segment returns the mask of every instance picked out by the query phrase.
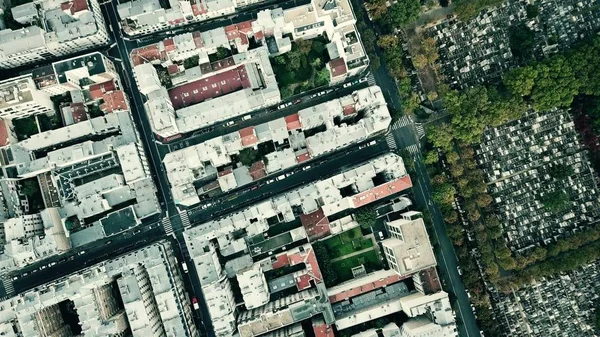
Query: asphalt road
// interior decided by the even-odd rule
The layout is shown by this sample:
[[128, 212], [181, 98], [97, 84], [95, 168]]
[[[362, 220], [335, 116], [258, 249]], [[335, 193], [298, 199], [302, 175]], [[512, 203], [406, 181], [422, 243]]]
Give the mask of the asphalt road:
[[188, 210], [189, 220], [194, 224], [200, 224], [210, 220], [216, 218], [215, 214], [225, 214], [268, 198], [313, 181], [331, 176], [348, 169], [369, 159], [389, 152], [387, 145], [383, 139], [380, 139], [376, 145], [366, 147], [362, 149], [358, 149], [358, 145], [339, 152], [325, 160], [318, 163], [311, 163], [311, 168], [305, 171], [301, 169], [295, 173], [280, 181], [275, 181], [270, 184], [263, 182], [261, 187], [253, 190], [246, 189], [238, 193], [228, 194], [217, 200], [211, 200], [213, 205], [205, 209], [198, 207]]
[[442, 215], [438, 207], [432, 202], [431, 197], [432, 190], [425, 164], [423, 162], [419, 153], [413, 157], [417, 179], [413, 180], [413, 190], [417, 204], [427, 208], [431, 214], [433, 222], [434, 233], [429, 233], [435, 235], [439, 244], [438, 259], [438, 265], [442, 278], [446, 280], [451, 292], [455, 295], [456, 299], [454, 306], [457, 315], [461, 323], [457, 325], [460, 336], [473, 337], [480, 337], [480, 331], [470, 305], [469, 299], [460, 276], [457, 270], [457, 258], [451, 241], [447, 235]]
[[120, 73], [124, 83], [125, 89], [130, 99], [132, 117], [140, 133], [152, 172], [161, 205], [168, 215], [174, 214], [177, 212], [170, 193], [169, 192], [169, 185], [165, 174], [162, 173], [163, 169], [161, 159], [150, 124], [145, 113], [142, 96], [137, 87], [133, 74], [133, 70], [129, 61], [129, 50], [126, 45], [122, 35], [119, 24], [115, 5], [113, 1], [101, 5], [103, 16], [108, 19], [107, 23], [111, 28], [111, 32], [113, 39], [116, 43], [115, 47], [121, 62], [115, 62], [120, 69]]

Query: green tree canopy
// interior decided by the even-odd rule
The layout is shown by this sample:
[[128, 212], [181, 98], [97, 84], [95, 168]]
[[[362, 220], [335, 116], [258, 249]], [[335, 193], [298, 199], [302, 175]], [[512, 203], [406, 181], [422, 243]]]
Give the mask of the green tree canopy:
[[392, 4], [387, 13], [387, 18], [390, 23], [398, 27], [400, 27], [410, 23], [414, 21], [418, 18], [420, 13], [421, 5], [419, 0], [405, 0], [401, 1], [398, 1]]

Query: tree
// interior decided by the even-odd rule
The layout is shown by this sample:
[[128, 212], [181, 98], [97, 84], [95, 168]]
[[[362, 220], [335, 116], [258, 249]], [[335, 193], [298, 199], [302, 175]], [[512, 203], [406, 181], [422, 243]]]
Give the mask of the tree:
[[453, 224], [457, 222], [458, 220], [458, 215], [456, 211], [452, 210], [449, 211], [444, 213], [443, 216], [445, 222]]
[[381, 35], [377, 41], [377, 44], [381, 49], [396, 48], [398, 47], [398, 38], [396, 35], [390, 34], [386, 34], [388, 35]]
[[434, 191], [432, 194], [432, 199], [437, 203], [443, 205], [451, 205], [454, 201], [455, 196], [456, 192], [455, 188], [449, 183], [445, 183], [434, 187]]
[[539, 200], [543, 205], [547, 209], [552, 212], [557, 213], [562, 211], [566, 209], [570, 206], [571, 201], [568, 195], [562, 190], [557, 190], [547, 193], [546, 193], [539, 198]]
[[217, 48], [216, 55], [217, 60], [220, 60], [228, 57], [231, 56], [231, 51], [224, 47], [220, 46]]
[[31, 197], [39, 193], [39, 185], [36, 178], [32, 179], [31, 179], [23, 181], [22, 190], [21, 190], [25, 196], [30, 197]]
[[331, 260], [329, 252], [323, 242], [316, 242], [312, 244], [318, 262], [323, 275], [325, 285], [328, 287], [334, 286], [338, 282], [338, 277], [331, 265]]
[[569, 106], [572, 102], [574, 97], [579, 91], [580, 84], [576, 77], [571, 67], [563, 56], [559, 56], [552, 59], [547, 63], [537, 65], [537, 77], [531, 93], [531, 97], [534, 109], [538, 111], [550, 110], [557, 107]]
[[436, 147], [440, 148], [443, 150], [450, 150], [452, 147], [452, 142], [454, 138], [453, 135], [453, 128], [448, 124], [444, 123], [436, 126], [429, 126], [427, 130], [427, 137], [430, 142]]
[[423, 162], [427, 165], [429, 165], [436, 164], [439, 160], [438, 152], [434, 150], [432, 150], [427, 152], [426, 151]]
[[511, 71], [506, 74], [503, 79], [503, 83], [506, 87], [513, 95], [520, 96], [529, 96], [535, 84], [538, 74], [536, 68], [531, 66], [525, 67], [517, 68]]
[[509, 39], [509, 43], [512, 54], [519, 60], [522, 61], [531, 58], [533, 53], [534, 40], [535, 34], [527, 25], [523, 23], [519, 23], [509, 27], [508, 33]]
[[489, 227], [488, 229], [488, 233], [493, 240], [500, 238], [502, 235], [502, 230], [500, 226], [496, 226], [494, 227]]
[[330, 79], [330, 74], [328, 68], [324, 68], [322, 69], [316, 73], [314, 81], [315, 86], [317, 87], [321, 86], [326, 85], [329, 83]]
[[427, 93], [427, 97], [429, 101], [433, 102], [433, 101], [437, 100], [438, 96], [439, 97], [437, 92], [433, 91], [431, 91]]
[[381, 66], [381, 61], [379, 56], [375, 54], [369, 54], [370, 65], [369, 63], [369, 65], [373, 71], [374, 71], [378, 70]]
[[195, 67], [197, 67], [199, 64], [199, 57], [198, 55], [194, 55], [184, 60], [183, 65], [185, 69], [189, 69]]
[[487, 194], [479, 194], [476, 199], [476, 202], [479, 207], [484, 208], [490, 205], [493, 200], [491, 196]]
[[257, 161], [258, 157], [258, 151], [252, 148], [246, 148], [241, 150], [238, 156], [241, 163], [245, 166], [250, 167], [253, 163]]
[[548, 174], [553, 178], [557, 180], [562, 180], [567, 178], [573, 175], [574, 171], [572, 167], [564, 164], [558, 164], [554, 165], [548, 169]]
[[526, 6], [526, 14], [528, 19], [532, 19], [536, 18], [539, 14], [539, 7], [535, 5], [529, 4], [527, 5]]
[[387, 13], [388, 17], [388, 22], [398, 27], [400, 27], [410, 23], [416, 20], [420, 13], [421, 5], [419, 0], [405, 0], [396, 2], [392, 5]]
[[19, 140], [23, 140], [29, 138], [30, 136], [38, 133], [38, 127], [34, 117], [26, 117], [28, 118], [15, 119], [14, 118], [12, 122], [14, 129], [16, 135]]
[[460, 158], [457, 152], [453, 151], [448, 151], [446, 154], [446, 160], [449, 164], [453, 165], [458, 162], [458, 161]]
[[433, 67], [439, 56], [436, 40], [434, 38], [430, 37], [425, 39], [421, 42], [421, 49], [426, 59], [429, 66]]
[[376, 221], [376, 215], [374, 209], [371, 207], [363, 207], [358, 210], [355, 214], [355, 219], [358, 224], [363, 228], [368, 229], [366, 228], [370, 228], [375, 225]]
[[452, 165], [450, 168], [450, 174], [454, 177], [456, 178], [462, 176], [464, 172], [464, 168], [462, 166], [458, 165]]
[[411, 114], [420, 106], [420, 102], [421, 102], [420, 98], [416, 93], [412, 93], [410, 97], [402, 102], [402, 108], [405, 114]]
[[365, 7], [369, 13], [371, 17], [375, 20], [378, 20], [386, 15], [388, 10], [387, 4], [387, 0], [371, 0], [366, 2], [365, 3]]
[[365, 50], [369, 53], [374, 53], [377, 40], [376, 36], [373, 30], [371, 29], [364, 29], [366, 30], [362, 30], [361, 36]]
[[312, 48], [312, 39], [297, 39], [299, 40], [294, 40], [295, 45], [300, 52], [300, 53], [304, 55], [308, 55], [310, 52]]
[[428, 61], [425, 55], [421, 54], [418, 54], [412, 58], [412, 62], [415, 67], [416, 68], [421, 70], [425, 68], [428, 64]]

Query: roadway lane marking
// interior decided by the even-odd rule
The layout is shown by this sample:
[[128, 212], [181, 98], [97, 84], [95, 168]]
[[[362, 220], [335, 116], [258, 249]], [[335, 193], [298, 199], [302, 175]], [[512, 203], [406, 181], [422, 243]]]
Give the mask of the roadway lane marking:
[[[148, 116], [143, 116], [142, 117], [142, 113], [146, 115], [145, 109], [141, 112], [139, 111], [139, 107], [144, 105], [139, 104], [136, 96], [133, 89], [133, 85], [138, 85], [135, 83], [130, 83], [130, 90], [132, 94], [134, 102], [140, 116], [141, 125], [142, 131], [148, 140], [148, 135], [146, 132], [143, 121], [142, 119]], [[152, 146], [149, 144], [153, 144], [158, 155], [158, 148], [155, 142], [150, 141], [148, 145], [149, 150], [151, 159], [156, 166], [156, 163], [153, 152], [150, 148]], [[123, 63], [123, 71], [125, 72], [124, 76], [130, 76], [126, 68], [125, 64], [131, 66], [129, 63], [129, 55], [125, 54], [127, 58]], [[121, 56], [123, 56], [119, 42], [113, 28], [113, 37], [117, 43], [117, 48]], [[161, 186], [160, 187], [166, 204], [169, 199], [165, 193], [165, 189]], [[110, 7], [113, 12], [114, 17], [117, 18], [118, 17], [114, 8], [114, 4], [111, 2], [112, 5]], [[162, 181], [158, 177], [161, 171], [157, 172], [157, 182], [160, 186]], [[133, 111], [129, 112], [133, 115]], [[121, 32], [119, 29], [119, 35]]]
[[[448, 266], [447, 261], [443, 252], [441, 252], [442, 259], [446, 268], [452, 289], [457, 297], [457, 303], [458, 309], [460, 313], [461, 318], [464, 317], [461, 306], [459, 302], [456, 289], [454, 283], [450, 274], [452, 272]], [[436, 210], [435, 206], [430, 206], [427, 198], [425, 193], [423, 189], [423, 183], [420, 178], [418, 180], [420, 189], [422, 193], [423, 197], [426, 202], [426, 207], [432, 215], [432, 221], [435, 222], [433, 218], [433, 214], [434, 214]], [[436, 227], [434, 223], [434, 233], [438, 242], [440, 242]], [[464, 321], [463, 322], [464, 329], [468, 337], [469, 336], [469, 332]], [[452, 248], [453, 255], [455, 253], [453, 247]], [[433, 212], [432, 210], [433, 207]]]

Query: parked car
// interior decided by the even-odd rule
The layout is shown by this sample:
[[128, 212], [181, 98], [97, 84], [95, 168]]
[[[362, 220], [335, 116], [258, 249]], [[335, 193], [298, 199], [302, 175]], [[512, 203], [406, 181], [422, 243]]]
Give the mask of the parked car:
[[378, 232], [379, 238], [380, 240], [384, 240], [384, 236], [382, 231], [380, 231]]
[[198, 301], [194, 296], [192, 299], [192, 303], [194, 310], [199, 310], [199, 306]]
[[461, 275], [462, 277], [462, 270], [459, 265], [458, 267], [457, 265], [457, 270], [460, 276]]

